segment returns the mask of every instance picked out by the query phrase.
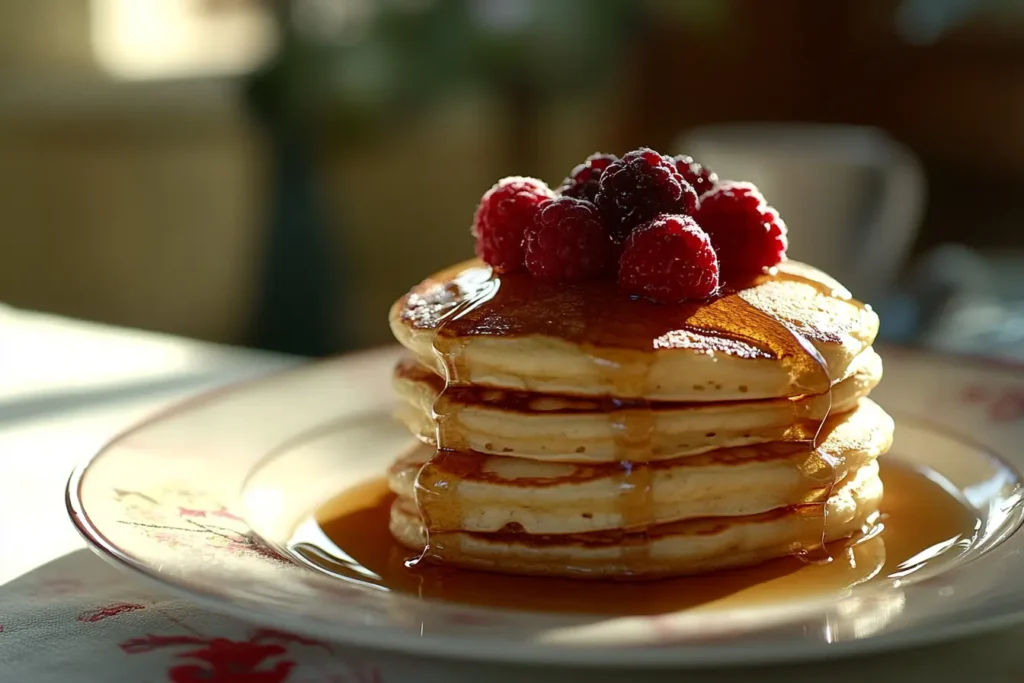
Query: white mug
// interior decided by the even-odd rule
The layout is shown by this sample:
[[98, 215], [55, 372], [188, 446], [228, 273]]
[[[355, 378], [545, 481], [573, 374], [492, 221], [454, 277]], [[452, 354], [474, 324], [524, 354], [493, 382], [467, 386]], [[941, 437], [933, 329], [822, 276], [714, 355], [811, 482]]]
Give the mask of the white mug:
[[770, 204], [778, 210], [789, 228], [789, 257], [819, 267], [845, 284], [859, 298], [870, 301], [884, 294], [897, 275], [919, 227], [925, 199], [925, 179], [920, 163], [911, 151], [878, 129], [843, 125], [795, 124], [727, 124], [698, 128], [683, 137], [675, 151], [689, 154], [725, 179], [751, 181], [759, 187]]

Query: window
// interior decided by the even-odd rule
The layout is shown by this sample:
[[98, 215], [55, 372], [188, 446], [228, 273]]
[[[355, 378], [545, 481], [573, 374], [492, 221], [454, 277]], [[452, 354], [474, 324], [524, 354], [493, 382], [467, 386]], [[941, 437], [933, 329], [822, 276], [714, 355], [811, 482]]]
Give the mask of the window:
[[252, 0], [91, 0], [91, 40], [96, 59], [101, 68], [115, 78], [126, 80], [149, 80], [233, 75], [250, 71], [268, 58], [276, 46], [277, 38], [273, 20], [264, 3]]

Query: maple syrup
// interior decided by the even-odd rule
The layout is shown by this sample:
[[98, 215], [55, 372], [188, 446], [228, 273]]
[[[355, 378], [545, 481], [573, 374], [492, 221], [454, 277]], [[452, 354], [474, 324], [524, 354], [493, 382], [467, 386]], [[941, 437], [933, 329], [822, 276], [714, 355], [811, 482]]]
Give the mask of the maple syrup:
[[[451, 527], [462, 517], [454, 491], [459, 482], [446, 479], [452, 468], [436, 466], [452, 456], [470, 448], [451, 427], [460, 405], [457, 392], [469, 390], [464, 339], [485, 335], [506, 337], [544, 335], [577, 344], [591, 359], [607, 395], [605, 414], [610, 423], [620, 475], [618, 504], [624, 530], [632, 532], [625, 564], [639, 574], [649, 559], [644, 534], [654, 523], [650, 463], [655, 407], [645, 398], [653, 381], [651, 366], [660, 340], [683, 331], [697, 335], [710, 354], [722, 349], [743, 357], [771, 359], [781, 364], [791, 376], [789, 401], [793, 419], [778, 440], [808, 443], [818, 455], [810, 466], [804, 464], [799, 475], [815, 484], [814, 508], [818, 520], [800, 540], [801, 556], [808, 561], [830, 561], [824, 542], [826, 504], [836, 482], [836, 462], [818, 448], [820, 432], [830, 410], [832, 381], [828, 366], [808, 336], [816, 331], [798, 332], [750, 303], [744, 293], [769, 280], [796, 280], [834, 298], [840, 294], [814, 279], [776, 271], [758, 277], [709, 301], [662, 305], [632, 298], [610, 282], [551, 285], [525, 274], [495, 275], [488, 267], [480, 266], [451, 272], [449, 307], [428, 320], [412, 321], [433, 332], [433, 347], [444, 371], [444, 386], [434, 404], [436, 456], [421, 468], [415, 484], [416, 505], [425, 526], [426, 546], [417, 560], [445, 561], [447, 551], [439, 541], [431, 542], [431, 532]], [[807, 397], [825, 397], [827, 407], [820, 419], [807, 420], [804, 409]]]
[[342, 580], [432, 600], [520, 610], [611, 615], [643, 615], [702, 609], [721, 609], [840, 594], [854, 586], [907, 580], [916, 570], [940, 568], [965, 552], [974, 541], [981, 522], [975, 510], [948, 492], [955, 489], [933, 471], [914, 468], [889, 456], [881, 457], [880, 470], [885, 489], [878, 523], [869, 534], [829, 544], [830, 563], [807, 563], [793, 557], [772, 560], [756, 566], [701, 575], [650, 581], [612, 581], [525, 577], [465, 570], [428, 563], [408, 564], [414, 553], [394, 542], [388, 530], [389, 512], [393, 497], [383, 480], [375, 480], [343, 493], [319, 508], [296, 532], [289, 549], [311, 565]]

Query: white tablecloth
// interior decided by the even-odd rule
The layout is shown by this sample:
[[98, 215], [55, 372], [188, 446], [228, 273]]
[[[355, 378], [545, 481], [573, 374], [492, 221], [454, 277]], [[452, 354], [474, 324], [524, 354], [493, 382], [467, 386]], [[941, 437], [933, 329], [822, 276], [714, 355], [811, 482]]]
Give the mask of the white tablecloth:
[[[145, 585], [107, 565], [87, 550], [66, 517], [63, 488], [73, 464], [97, 450], [110, 436], [153, 411], [188, 394], [294, 364], [294, 359], [0, 308], [0, 683], [50, 683], [120, 681], [147, 683], [428, 683], [435, 681], [588, 681], [749, 681], [752, 671], [656, 672], [576, 671], [431, 661], [378, 653], [359, 652], [282, 633], [210, 612]], [[1024, 681], [1024, 653], [1019, 645], [1022, 629], [906, 652], [819, 665], [759, 668], [755, 678], [765, 681], [856, 681], [934, 671], [943, 680]]]

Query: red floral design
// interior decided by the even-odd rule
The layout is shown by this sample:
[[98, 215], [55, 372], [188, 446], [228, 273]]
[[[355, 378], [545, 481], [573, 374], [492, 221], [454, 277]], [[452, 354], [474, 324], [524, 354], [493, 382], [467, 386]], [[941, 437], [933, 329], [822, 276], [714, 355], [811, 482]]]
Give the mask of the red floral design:
[[128, 612], [146, 609], [143, 605], [132, 603], [117, 602], [102, 608], [80, 614], [76, 619], [81, 622], [93, 623]]
[[305, 646], [312, 646], [321, 648], [329, 652], [331, 651], [330, 647], [326, 644], [317, 640], [300, 636], [289, 632], [268, 628], [260, 628], [253, 632], [252, 638], [259, 640], [270, 639], [276, 639], [285, 642], [293, 643]]
[[243, 518], [233, 513], [223, 505], [206, 499], [200, 492], [178, 491], [172, 492], [173, 497], [181, 499], [184, 505], [170, 505], [144, 493], [135, 491], [115, 490], [115, 498], [119, 501], [126, 501], [127, 518], [120, 522], [138, 528], [150, 538], [170, 548], [196, 545], [188, 539], [198, 534], [205, 535], [209, 546], [226, 550], [233, 555], [255, 555], [261, 558], [283, 562], [287, 560], [254, 536]]
[[229, 511], [226, 507], [222, 506], [216, 509], [198, 509], [178, 506], [178, 513], [180, 517], [216, 517], [240, 522], [244, 522], [243, 518]]
[[[120, 643], [121, 650], [131, 655], [173, 648], [172, 663], [166, 670], [166, 680], [172, 683], [295, 683], [306, 679], [289, 646], [317, 647], [331, 653], [329, 645], [269, 628], [251, 631], [247, 639], [216, 637], [194, 632], [190, 635], [170, 636], [149, 634]], [[150, 539], [170, 547], [208, 548], [221, 555], [250, 556], [290, 563], [257, 537], [243, 519], [201, 492], [166, 489], [151, 496], [137, 491], [117, 491], [114, 496], [123, 503], [124, 516], [119, 522], [133, 527]], [[374, 667], [363, 668], [338, 662], [342, 671], [318, 672], [317, 683], [382, 683], [381, 673]], [[143, 607], [124, 603], [117, 603], [81, 615], [81, 621], [97, 621]]]
[[168, 647], [200, 646], [174, 656], [178, 659], [191, 661], [171, 667], [167, 672], [169, 681], [173, 683], [284, 683], [296, 664], [293, 660], [281, 658], [289, 653], [284, 644], [291, 643], [327, 647], [321, 643], [290, 634], [268, 629], [261, 629], [254, 632], [247, 641], [235, 641], [224, 638], [207, 638], [196, 636], [159, 636], [151, 635], [121, 643], [120, 647], [126, 654], [138, 654]]
[[206, 647], [179, 654], [178, 658], [199, 660], [200, 664], [185, 664], [168, 668], [168, 678], [175, 683], [208, 683], [212, 681], [238, 683], [281, 683], [286, 680], [295, 663], [289, 660], [276, 661], [270, 669], [256, 669], [269, 658], [287, 654], [286, 648], [276, 644], [261, 645], [244, 642], [240, 643], [221, 638], [214, 638]]
[[989, 419], [995, 422], [1009, 422], [1024, 418], [1024, 387], [993, 387], [974, 385], [965, 388], [962, 393], [962, 398], [966, 402], [983, 406], [986, 410]]
[[223, 518], [228, 519], [235, 521], [244, 521], [244, 519], [232, 513], [222, 506], [220, 509], [216, 510], [210, 512], [211, 516]]
[[280, 562], [291, 563], [285, 558], [284, 558], [271, 548], [258, 539], [251, 533], [238, 534], [226, 547], [230, 552], [241, 553], [250, 553], [255, 554], [263, 558]]

